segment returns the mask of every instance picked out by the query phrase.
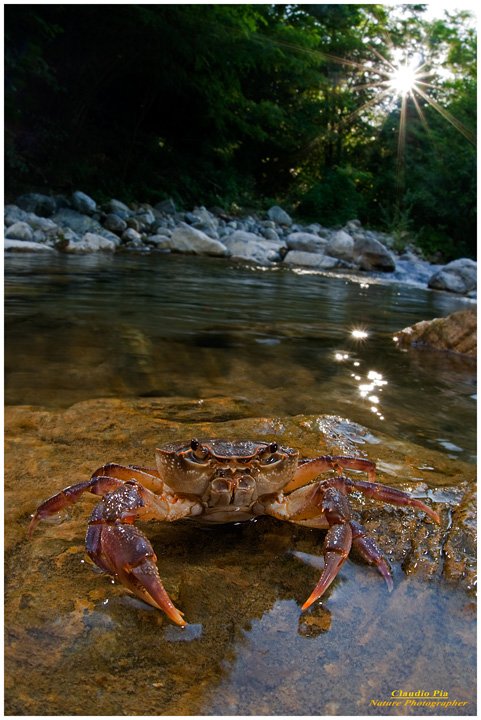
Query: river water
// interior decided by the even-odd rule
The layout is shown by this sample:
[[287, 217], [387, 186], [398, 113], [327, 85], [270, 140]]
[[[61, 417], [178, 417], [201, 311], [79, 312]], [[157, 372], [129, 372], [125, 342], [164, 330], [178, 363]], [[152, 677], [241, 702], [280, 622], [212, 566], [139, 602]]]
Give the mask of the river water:
[[[5, 263], [7, 445], [6, 450], [6, 715], [475, 715], [475, 608], [464, 562], [471, 544], [471, 504], [456, 515], [456, 509], [473, 480], [476, 442], [474, 365], [469, 359], [428, 351], [398, 351], [392, 338], [395, 332], [420, 320], [446, 315], [471, 304], [463, 298], [372, 278], [250, 268], [221, 259], [141, 255], [58, 257], [7, 256]], [[94, 468], [106, 461], [150, 464], [154, 444], [198, 436], [274, 437], [307, 453], [315, 451], [324, 435], [343, 452], [375, 457], [385, 482], [409, 484], [442, 514], [441, 528], [417, 513], [359, 504], [361, 520], [385, 550], [393, 568], [394, 591], [389, 594], [378, 573], [351, 557], [321, 603], [303, 615], [299, 609], [319, 577], [322, 553], [318, 531], [269, 519], [204, 530], [189, 522], [145, 526], [159, 560], [163, 582], [190, 623], [183, 631], [92, 568], [83, 546], [88, 500], [74, 507], [69, 523], [41, 523], [30, 541], [26, 533], [30, 515], [41, 500], [62, 487], [87, 478]], [[397, 704], [400, 692], [429, 698], [422, 704]], [[460, 704], [435, 706], [444, 700]]]
[[59, 407], [93, 397], [176, 396], [201, 399], [221, 394], [238, 399], [244, 416], [326, 413], [346, 416], [362, 424], [471, 461], [476, 449], [475, 407], [475, 372], [472, 360], [425, 351], [399, 352], [392, 338], [396, 331], [419, 321], [441, 316], [466, 307], [471, 302], [453, 295], [361, 277], [344, 277], [255, 269], [215, 259], [160, 255], [154, 257], [89, 255], [79, 258], [60, 255], [50, 258], [9, 256], [6, 260], [6, 402], [10, 404], [37, 404]]

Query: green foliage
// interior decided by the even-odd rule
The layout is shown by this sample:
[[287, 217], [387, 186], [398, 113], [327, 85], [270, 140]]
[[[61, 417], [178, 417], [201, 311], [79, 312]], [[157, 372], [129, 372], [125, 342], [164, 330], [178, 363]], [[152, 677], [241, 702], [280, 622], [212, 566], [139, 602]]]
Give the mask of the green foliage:
[[[5, 144], [7, 195], [31, 189], [69, 191], [80, 188], [98, 197], [114, 196], [154, 201], [173, 196], [179, 205], [208, 204], [262, 207], [264, 197], [297, 207], [304, 216], [325, 224], [340, 224], [353, 217], [381, 227], [388, 217], [401, 245], [409, 223], [429, 248], [439, 242], [446, 254], [475, 253], [476, 157], [472, 144], [476, 123], [476, 35], [467, 13], [452, 13], [430, 23], [423, 19], [423, 6], [349, 5], [7, 5], [5, 11]], [[414, 53], [422, 46], [428, 66], [446, 71], [428, 92], [448, 118], [421, 100], [422, 121], [411, 99], [407, 103], [406, 137], [402, 155], [398, 153], [400, 108], [381, 100], [380, 88], [372, 84], [372, 65], [390, 55], [390, 43]]]
[[336, 168], [325, 171], [322, 179], [311, 186], [301, 199], [297, 210], [300, 215], [311, 221], [321, 221], [326, 225], [338, 225], [363, 215], [364, 197], [358, 188], [364, 183], [370, 183], [370, 174], [354, 170], [350, 167]]

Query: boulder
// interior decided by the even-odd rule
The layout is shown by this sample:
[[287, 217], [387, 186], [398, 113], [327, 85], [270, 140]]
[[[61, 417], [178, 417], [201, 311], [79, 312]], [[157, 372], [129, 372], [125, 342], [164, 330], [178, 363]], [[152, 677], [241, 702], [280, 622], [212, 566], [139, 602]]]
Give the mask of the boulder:
[[29, 215], [26, 211], [21, 209], [16, 205], [10, 204], [5, 206], [4, 211], [4, 224], [7, 226], [13, 225], [15, 223], [21, 221], [26, 221]]
[[201, 231], [183, 222], [174, 230], [170, 239], [171, 243], [170, 249], [183, 253], [189, 253], [201, 255], [226, 256], [227, 252], [225, 245], [219, 241], [210, 237]]
[[95, 212], [97, 208], [96, 203], [93, 199], [84, 193], [80, 191], [75, 191], [72, 196], [72, 204], [75, 210], [82, 214], [91, 215]]
[[290, 216], [279, 206], [273, 206], [268, 210], [267, 214], [268, 218], [274, 222], [279, 225], [284, 225], [290, 227], [292, 224], [292, 220]]
[[395, 262], [393, 256], [383, 244], [374, 238], [363, 236], [358, 236], [354, 241], [353, 256], [354, 262], [356, 262], [362, 270], [371, 271], [377, 271], [375, 270], [390, 272], [395, 270]]
[[28, 193], [17, 198], [16, 205], [25, 211], [30, 212], [43, 217], [51, 217], [55, 212], [57, 207], [55, 199], [49, 196], [37, 193]]
[[132, 212], [128, 206], [122, 202], [116, 199], [112, 199], [107, 202], [105, 207], [107, 211], [116, 215], [124, 220], [132, 214]]
[[69, 242], [65, 250], [66, 252], [76, 254], [86, 254], [100, 251], [109, 252], [114, 252], [117, 246], [114, 241], [94, 233], [86, 232], [80, 241]]
[[69, 208], [61, 208], [52, 218], [57, 225], [68, 228], [79, 234], [90, 232], [97, 233], [102, 230], [102, 225], [94, 219], [86, 215]]
[[334, 234], [327, 243], [325, 250], [327, 255], [350, 262], [352, 262], [354, 254], [354, 240], [348, 233], [343, 230], [340, 230]]
[[327, 244], [327, 240], [314, 233], [302, 232], [295, 232], [289, 234], [286, 238], [286, 243], [289, 249], [299, 251], [304, 251], [310, 253], [323, 253]]
[[142, 244], [142, 238], [141, 234], [132, 228], [127, 228], [122, 234], [121, 239], [122, 243], [132, 246], [140, 247]]
[[22, 221], [18, 221], [7, 228], [5, 235], [6, 238], [19, 240], [24, 241], [33, 241], [33, 232], [29, 224]]
[[461, 294], [465, 294], [476, 289], [477, 283], [477, 262], [468, 258], [460, 258], [449, 263], [434, 274], [428, 281], [428, 287], [435, 289], [439, 289]]
[[113, 232], [117, 234], [121, 234], [127, 228], [127, 224], [124, 219], [118, 215], [114, 213], [110, 213], [106, 215], [103, 221], [104, 227]]
[[331, 269], [339, 265], [339, 260], [336, 258], [322, 254], [295, 250], [291, 250], [286, 255], [283, 261], [285, 265], [309, 267], [315, 269]]
[[273, 262], [278, 262], [281, 258], [280, 252], [284, 245], [281, 241], [277, 241], [269, 240], [259, 235], [241, 230], [236, 230], [231, 234], [222, 238], [228, 250], [231, 257], [251, 261], [263, 265], [269, 265]]
[[4, 250], [11, 252], [36, 252], [40, 253], [45, 252], [56, 252], [53, 248], [45, 244], [37, 242], [6, 238], [4, 242]]
[[419, 322], [396, 333], [394, 339], [399, 347], [416, 346], [427, 346], [439, 350], [445, 350], [464, 354], [476, 358], [477, 346], [477, 319], [475, 310], [462, 310], [442, 318], [436, 318], [432, 320]]

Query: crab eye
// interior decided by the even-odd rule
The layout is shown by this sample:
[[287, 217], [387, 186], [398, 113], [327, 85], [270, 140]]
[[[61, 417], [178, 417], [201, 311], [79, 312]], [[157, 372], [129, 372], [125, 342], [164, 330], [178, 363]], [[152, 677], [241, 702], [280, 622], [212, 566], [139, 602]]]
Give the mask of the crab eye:
[[278, 449], [278, 443], [272, 442], [266, 447], [262, 453], [260, 458], [262, 465], [270, 465], [279, 462], [281, 458], [277, 455]]
[[189, 459], [195, 462], [201, 462], [205, 461], [209, 453], [207, 449], [203, 447], [201, 443], [196, 439], [192, 439], [190, 446], [192, 451], [189, 455]]
[[276, 457], [275, 455], [271, 455], [271, 456], [266, 458], [262, 460], [262, 464], [265, 465], [269, 465], [274, 464], [280, 461], [280, 458]]

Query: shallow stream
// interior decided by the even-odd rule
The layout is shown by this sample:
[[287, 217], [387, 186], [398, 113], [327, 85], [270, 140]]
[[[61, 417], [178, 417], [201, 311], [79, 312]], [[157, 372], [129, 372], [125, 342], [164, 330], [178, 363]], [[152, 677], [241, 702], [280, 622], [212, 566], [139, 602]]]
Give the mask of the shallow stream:
[[[467, 307], [463, 298], [368, 278], [252, 269], [223, 260], [167, 256], [58, 256], [54, 258], [6, 257], [6, 619], [5, 712], [14, 715], [476, 715], [475, 614], [472, 578], [474, 524], [471, 492], [475, 475], [475, 371], [472, 361], [436, 352], [396, 350], [392, 336], [405, 326]], [[163, 581], [190, 624], [183, 631], [92, 568], [84, 553], [83, 540], [90, 501], [74, 506], [69, 522], [41, 524], [29, 542], [26, 532], [30, 515], [40, 501], [61, 487], [84, 480], [103, 462], [152, 464], [154, 445], [197, 436], [276, 438], [302, 452], [355, 454], [376, 459], [382, 481], [413, 491], [442, 514], [441, 528], [426, 520], [423, 514], [354, 499], [362, 522], [386, 552], [392, 567], [395, 589], [389, 594], [380, 575], [353, 556], [323, 599], [304, 615], [299, 609], [319, 578], [322, 533], [270, 519], [207, 529], [188, 523], [143, 525], [157, 553]], [[416, 695], [424, 704], [407, 703], [402, 693]]]

